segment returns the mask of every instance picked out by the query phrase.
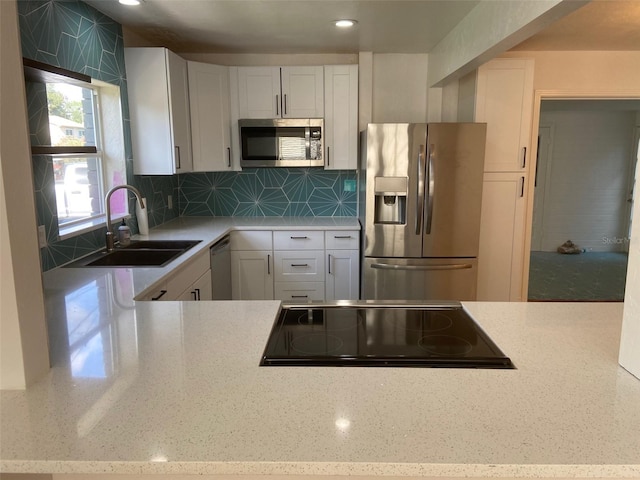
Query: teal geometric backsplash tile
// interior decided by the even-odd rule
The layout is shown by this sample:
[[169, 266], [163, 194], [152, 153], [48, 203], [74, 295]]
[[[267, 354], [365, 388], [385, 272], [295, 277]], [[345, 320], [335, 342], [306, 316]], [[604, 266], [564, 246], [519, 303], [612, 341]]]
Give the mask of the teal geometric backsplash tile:
[[356, 181], [356, 171], [326, 171], [321, 168], [257, 168], [234, 172], [188, 173], [180, 175], [180, 203], [181, 215], [190, 216], [302, 216], [306, 217], [323, 216], [349, 217], [357, 215], [357, 192], [344, 190], [345, 181]]

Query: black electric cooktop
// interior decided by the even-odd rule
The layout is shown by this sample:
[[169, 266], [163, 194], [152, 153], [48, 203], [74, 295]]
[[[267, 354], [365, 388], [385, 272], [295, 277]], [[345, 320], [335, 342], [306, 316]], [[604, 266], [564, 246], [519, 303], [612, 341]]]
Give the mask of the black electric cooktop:
[[347, 366], [485, 368], [514, 369], [513, 364], [465, 310], [459, 303], [436, 304], [374, 303], [365, 301], [334, 304], [283, 305], [271, 333], [260, 366]]

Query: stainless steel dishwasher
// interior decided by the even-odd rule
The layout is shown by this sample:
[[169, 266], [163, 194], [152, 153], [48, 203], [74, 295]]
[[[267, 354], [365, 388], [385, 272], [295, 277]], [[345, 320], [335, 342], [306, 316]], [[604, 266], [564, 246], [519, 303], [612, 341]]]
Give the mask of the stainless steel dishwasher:
[[231, 270], [230, 247], [230, 237], [227, 235], [213, 245], [210, 249], [210, 258], [212, 281], [212, 300], [232, 300], [231, 287]]

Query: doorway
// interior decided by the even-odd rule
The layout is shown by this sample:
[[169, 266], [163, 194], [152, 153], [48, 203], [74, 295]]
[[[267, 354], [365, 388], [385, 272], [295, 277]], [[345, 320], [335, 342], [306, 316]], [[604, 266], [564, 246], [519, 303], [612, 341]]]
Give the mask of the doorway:
[[[541, 101], [539, 123], [538, 154], [534, 183], [535, 188], [532, 221], [528, 300], [533, 301], [623, 301], [632, 206], [631, 202], [638, 155], [638, 134], [640, 122], [640, 100], [569, 100], [553, 99]], [[558, 247], [562, 250], [572, 253], [558, 253]]]

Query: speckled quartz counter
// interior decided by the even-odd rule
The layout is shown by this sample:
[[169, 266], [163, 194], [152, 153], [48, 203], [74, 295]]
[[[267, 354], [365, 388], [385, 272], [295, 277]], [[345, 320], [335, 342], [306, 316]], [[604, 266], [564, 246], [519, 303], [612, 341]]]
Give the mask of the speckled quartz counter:
[[517, 366], [517, 370], [481, 370], [410, 368], [262, 367], [257, 366], [279, 306], [277, 301], [233, 302], [132, 302], [141, 287], [130, 269], [93, 269], [91, 279], [53, 277], [58, 285], [46, 287], [48, 307], [55, 334], [51, 340], [54, 365], [47, 377], [25, 391], [0, 392], [0, 467], [2, 472], [148, 474], [255, 474], [445, 476], [640, 477], [640, 381], [616, 364], [623, 304], [469, 303], [464, 305]]

